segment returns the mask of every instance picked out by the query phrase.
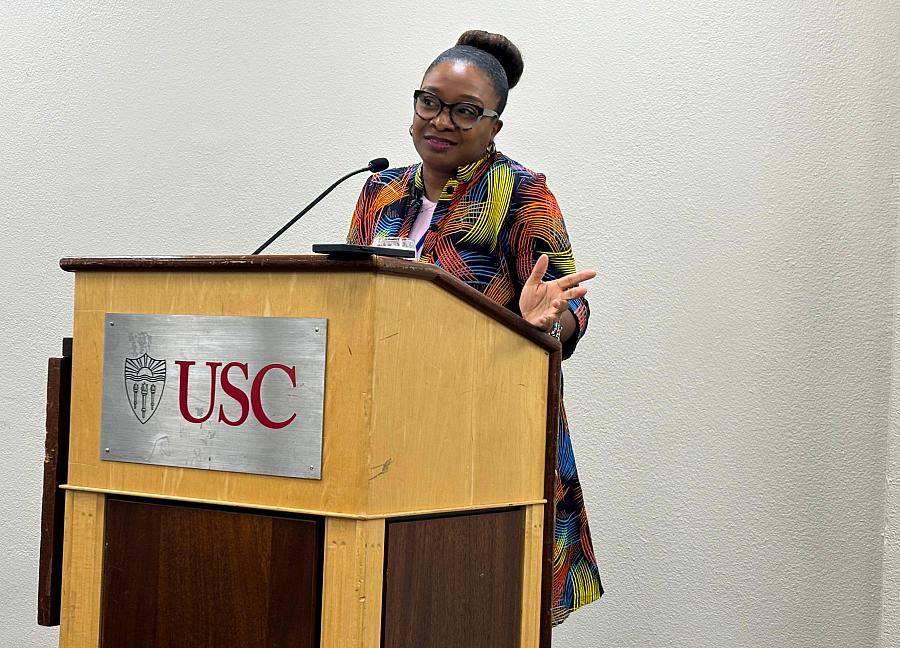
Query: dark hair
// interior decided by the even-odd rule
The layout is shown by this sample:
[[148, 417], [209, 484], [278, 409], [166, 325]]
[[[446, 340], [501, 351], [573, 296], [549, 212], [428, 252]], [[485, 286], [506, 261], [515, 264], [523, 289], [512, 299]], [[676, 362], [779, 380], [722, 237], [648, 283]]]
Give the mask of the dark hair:
[[491, 82], [498, 97], [497, 113], [502, 113], [507, 101], [508, 91], [518, 83], [524, 68], [521, 53], [515, 45], [504, 36], [479, 30], [468, 30], [460, 36], [455, 46], [441, 53], [427, 68], [426, 74], [439, 64], [448, 61], [459, 61], [474, 65], [484, 72]]

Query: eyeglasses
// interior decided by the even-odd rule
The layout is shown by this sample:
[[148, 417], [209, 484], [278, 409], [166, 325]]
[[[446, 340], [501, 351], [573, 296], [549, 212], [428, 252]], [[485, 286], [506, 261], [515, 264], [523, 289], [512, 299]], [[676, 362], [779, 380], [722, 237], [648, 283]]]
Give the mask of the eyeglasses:
[[451, 122], [458, 128], [462, 130], [471, 130], [483, 117], [498, 118], [500, 113], [468, 102], [461, 102], [450, 104], [444, 102], [434, 94], [423, 90], [415, 90], [414, 95], [414, 111], [421, 118], [427, 120], [434, 119], [446, 108], [449, 114]]

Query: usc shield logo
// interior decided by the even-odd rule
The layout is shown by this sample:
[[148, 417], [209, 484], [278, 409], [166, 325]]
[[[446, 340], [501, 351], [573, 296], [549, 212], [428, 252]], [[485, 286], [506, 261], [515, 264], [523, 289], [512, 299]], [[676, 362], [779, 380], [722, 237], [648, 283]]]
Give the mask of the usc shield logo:
[[145, 352], [142, 356], [135, 358], [126, 358], [124, 369], [126, 397], [133, 412], [141, 424], [146, 423], [154, 414], [161, 400], [166, 380], [166, 361], [152, 358]]

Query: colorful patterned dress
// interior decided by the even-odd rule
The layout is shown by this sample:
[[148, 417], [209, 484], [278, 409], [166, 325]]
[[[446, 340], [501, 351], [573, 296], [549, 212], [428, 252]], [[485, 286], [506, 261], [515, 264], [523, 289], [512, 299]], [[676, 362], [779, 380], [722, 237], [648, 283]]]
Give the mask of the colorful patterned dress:
[[[463, 168], [445, 185], [423, 240], [420, 261], [436, 265], [519, 315], [518, 301], [521, 289], [540, 254], [548, 254], [550, 262], [544, 280], [551, 280], [575, 272], [575, 262], [561, 212], [543, 177], [497, 152]], [[557, 469], [552, 618], [555, 626], [565, 620], [570, 612], [601, 597], [602, 591], [565, 414], [560, 398]], [[368, 178], [356, 206], [348, 236], [348, 243], [370, 244], [375, 237], [408, 237], [424, 196], [421, 163], [409, 167], [387, 170]], [[586, 299], [571, 300], [570, 306], [580, 330], [563, 346], [563, 358], [569, 357], [586, 328], [590, 314]]]

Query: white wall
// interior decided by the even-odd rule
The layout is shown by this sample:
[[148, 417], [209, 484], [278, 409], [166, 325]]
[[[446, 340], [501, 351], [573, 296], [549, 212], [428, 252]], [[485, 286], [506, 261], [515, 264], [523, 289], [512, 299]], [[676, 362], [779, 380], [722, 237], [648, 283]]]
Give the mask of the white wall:
[[[900, 644], [900, 336], [896, 332], [900, 330], [900, 291], [894, 290], [894, 325], [892, 381], [886, 480], [883, 578], [882, 593], [882, 647], [887, 648]], [[893, 182], [895, 194], [894, 211], [900, 224], [900, 175], [895, 175]], [[895, 259], [894, 276], [894, 286], [900, 286], [900, 264]], [[900, 256], [900, 245], [897, 252]]]
[[[57, 632], [34, 625], [45, 363], [71, 331], [71, 277], [57, 269], [58, 257], [248, 252], [335, 177], [382, 154], [398, 164], [415, 160], [408, 136], [410, 95], [429, 60], [471, 26], [504, 32], [522, 47], [527, 71], [511, 95], [499, 146], [507, 154], [545, 173], [567, 216], [580, 265], [601, 271], [592, 291], [593, 329], [566, 368], [567, 404], [607, 596], [576, 614], [556, 632], [557, 646], [875, 648], [881, 640], [881, 581], [894, 598], [885, 601], [884, 646], [900, 635], [896, 598], [900, 543], [895, 520], [882, 570], [885, 510], [897, 516], [897, 448], [889, 497], [884, 498], [889, 428], [891, 363], [897, 229], [899, 16], [896, 3], [667, 1], [514, 3], [358, 3], [156, 2], [0, 2], [0, 331], [0, 428], [5, 450], [0, 455], [0, 646], [55, 646]], [[342, 238], [361, 178], [338, 190], [272, 250], [284, 254]]]

